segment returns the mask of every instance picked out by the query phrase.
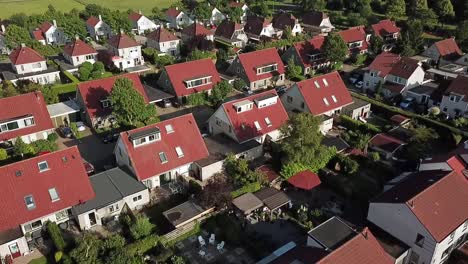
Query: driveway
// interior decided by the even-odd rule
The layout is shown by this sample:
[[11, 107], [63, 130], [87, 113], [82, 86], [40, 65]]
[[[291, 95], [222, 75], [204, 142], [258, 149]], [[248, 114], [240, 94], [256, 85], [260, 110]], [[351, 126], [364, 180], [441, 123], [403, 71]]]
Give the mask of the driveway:
[[91, 131], [88, 127], [85, 131], [81, 132], [84, 136], [80, 139], [67, 139], [59, 137], [57, 142], [60, 150], [68, 147], [77, 146], [83, 158], [94, 165], [96, 171], [103, 171], [105, 166], [114, 166], [114, 159], [113, 150], [116, 143], [112, 143], [106, 144], [102, 143], [101, 138], [91, 132]]
[[283, 246], [283, 245], [292, 241], [296, 242], [298, 244], [302, 244], [305, 242], [306, 236], [302, 230], [295, 224], [289, 221], [285, 220], [279, 220], [272, 222], [263, 222], [261, 221], [255, 224], [249, 224], [246, 229], [250, 232], [258, 234], [264, 237], [274, 244], [276, 248]]

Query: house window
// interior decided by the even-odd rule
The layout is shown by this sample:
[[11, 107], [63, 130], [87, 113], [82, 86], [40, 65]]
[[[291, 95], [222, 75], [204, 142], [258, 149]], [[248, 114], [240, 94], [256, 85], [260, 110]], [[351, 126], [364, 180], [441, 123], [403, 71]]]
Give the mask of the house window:
[[30, 210], [35, 208], [36, 207], [33, 196], [31, 195], [27, 195], [29, 196], [25, 196], [24, 198], [27, 209], [29, 209]]
[[177, 146], [175, 149], [178, 157], [180, 158], [184, 156], [184, 154], [180, 146]]
[[106, 100], [101, 100], [101, 103], [103, 108], [107, 108], [110, 107], [110, 100], [108, 99], [104, 99]]
[[319, 81], [314, 81], [314, 84], [316, 88], [320, 88], [320, 86], [318, 82]]
[[323, 79], [323, 82], [326, 87], [330, 86], [329, 85], [326, 79]]
[[170, 124], [166, 125], [165, 127], [167, 134], [173, 133], [174, 132], [173, 128], [174, 127]]
[[301, 104], [301, 108], [304, 109], [305, 107], [305, 103], [303, 101]]
[[374, 72], [370, 72], [370, 76], [373, 77], [377, 76], [376, 75]]
[[36, 63], [32, 65], [33, 70], [34, 69], [38, 69], [41, 68], [41, 63], [39, 62], [40, 63]]
[[41, 161], [43, 162], [39, 162], [38, 165], [39, 171], [41, 172], [49, 170], [48, 164], [47, 161]]
[[266, 123], [268, 127], [272, 126], [272, 124], [269, 118], [267, 116], [265, 119], [265, 123]]
[[418, 233], [415, 241], [415, 244], [420, 247], [423, 247], [424, 242], [425, 238], [424, 236]]
[[289, 96], [287, 96], [287, 101], [288, 103], [292, 103], [293, 101], [293, 97]]
[[34, 125], [35, 121], [34, 123], [34, 118], [28, 118], [24, 120], [25, 127], [26, 126], [30, 126]]
[[159, 156], [161, 163], [166, 163], [167, 161], [167, 157], [165, 153], [164, 152], [160, 152], [159, 155]]
[[442, 255], [441, 259], [443, 260], [445, 259], [450, 255], [451, 247], [448, 247], [442, 254]]
[[453, 102], [459, 102], [461, 99], [461, 97], [456, 95], [450, 95], [449, 100]]
[[277, 70], [278, 68], [277, 64], [273, 64], [271, 65], [270, 65], [262, 67], [258, 67], [257, 70], [257, 74], [262, 74], [272, 72]]
[[133, 197], [133, 202], [136, 202], [142, 199], [142, 195], [138, 195], [138, 196]]
[[77, 55], [76, 60], [78, 63], [79, 61], [79, 57]]
[[116, 211], [119, 210], [119, 205], [118, 204], [114, 204], [114, 205], [109, 206], [109, 210], [111, 213]]
[[70, 215], [71, 217], [72, 212], [71, 214], [71, 209], [67, 209], [56, 213], [55, 215], [57, 220], [58, 221], [68, 218], [69, 218]]
[[212, 83], [212, 78], [211, 76], [207, 76], [207, 77], [200, 78], [191, 80], [185, 81], [187, 89], [188, 88], [192, 88], [208, 84]]
[[58, 200], [60, 200], [59, 196], [55, 188], [56, 187], [52, 188], [48, 190], [49, 192], [50, 197], [53, 203], [54, 202]]
[[455, 233], [451, 233], [453, 234], [450, 234], [448, 244], [451, 244], [452, 243], [454, 239]]
[[37, 220], [37, 221], [32, 222], [24, 225], [24, 228], [25, 232], [30, 232], [34, 230], [38, 229], [42, 227], [42, 222], [41, 220]]
[[261, 127], [258, 121], [255, 121], [254, 124], [258, 132], [259, 131], [261, 130]]

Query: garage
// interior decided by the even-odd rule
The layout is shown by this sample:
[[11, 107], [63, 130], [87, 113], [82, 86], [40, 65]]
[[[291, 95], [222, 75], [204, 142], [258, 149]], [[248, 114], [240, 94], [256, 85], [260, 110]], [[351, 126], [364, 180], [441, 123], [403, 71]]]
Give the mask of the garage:
[[62, 125], [68, 125], [72, 122], [76, 122], [79, 115], [80, 108], [78, 104], [73, 100], [69, 100], [67, 101], [58, 103], [47, 106], [48, 111], [54, 125], [57, 128]]

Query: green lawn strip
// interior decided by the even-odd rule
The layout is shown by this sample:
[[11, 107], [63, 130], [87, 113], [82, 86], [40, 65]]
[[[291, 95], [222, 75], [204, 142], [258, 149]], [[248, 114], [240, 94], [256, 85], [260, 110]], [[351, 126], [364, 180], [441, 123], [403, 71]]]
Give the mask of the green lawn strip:
[[47, 264], [49, 263], [46, 258], [47, 257], [42, 256], [44, 257], [42, 257], [35, 259], [31, 260], [28, 264]]

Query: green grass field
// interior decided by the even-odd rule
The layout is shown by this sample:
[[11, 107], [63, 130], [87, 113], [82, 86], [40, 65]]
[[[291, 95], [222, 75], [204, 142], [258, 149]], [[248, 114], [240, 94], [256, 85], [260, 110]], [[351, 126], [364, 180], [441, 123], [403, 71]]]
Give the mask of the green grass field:
[[113, 9], [125, 10], [130, 9], [137, 10], [141, 10], [145, 13], [150, 13], [152, 8], [156, 6], [160, 8], [166, 8], [176, 1], [174, 0], [142, 0], [138, 1], [132, 0], [102, 0], [98, 1], [94, 0], [0, 0], [0, 19], [5, 19], [9, 17], [13, 14], [22, 12], [28, 14], [42, 13], [46, 11], [49, 4], [52, 4], [57, 10], [68, 11], [74, 8], [83, 9], [86, 4], [94, 3]]

